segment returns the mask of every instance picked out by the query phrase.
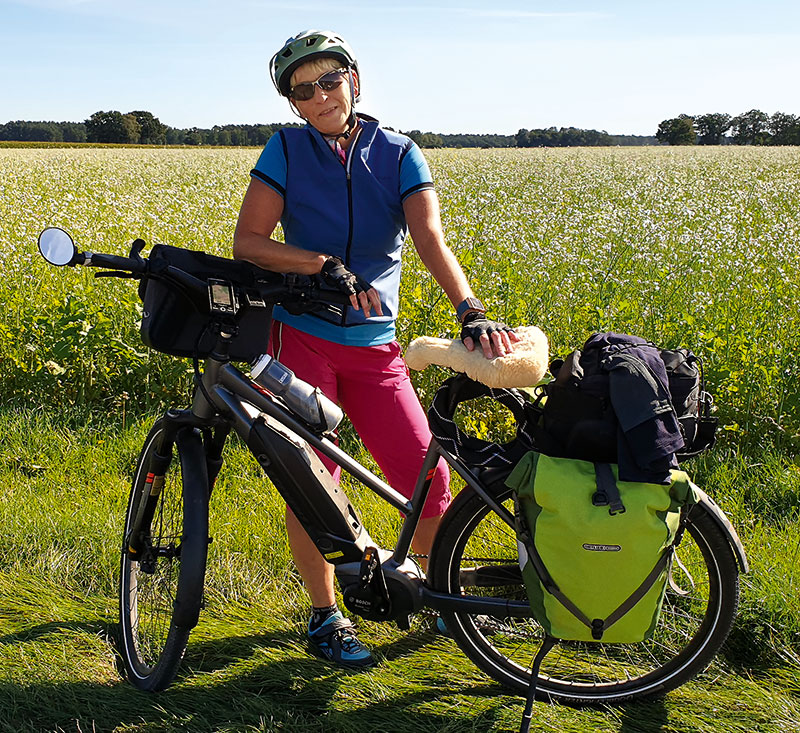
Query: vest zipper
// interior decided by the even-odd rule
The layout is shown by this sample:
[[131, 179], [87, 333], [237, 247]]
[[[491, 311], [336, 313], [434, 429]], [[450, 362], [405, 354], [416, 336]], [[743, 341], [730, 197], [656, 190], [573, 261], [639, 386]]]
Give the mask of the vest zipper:
[[[348, 146], [345, 165], [348, 205], [348, 235], [344, 259], [346, 267], [350, 268], [350, 256], [354, 230], [353, 203], [353, 196], [351, 176], [352, 166], [356, 148], [362, 129], [359, 125], [353, 140], [350, 146]], [[346, 326], [347, 312], [347, 306], [345, 306], [341, 322], [341, 326]]]
[[354, 225], [353, 214], [353, 197], [351, 175], [354, 156], [354, 152], [359, 140], [362, 129], [360, 125], [356, 131], [355, 136], [351, 144], [348, 148], [345, 164], [348, 200], [348, 215], [349, 219], [348, 236], [345, 255], [345, 263], [349, 268], [350, 262], [350, 254], [353, 236]]

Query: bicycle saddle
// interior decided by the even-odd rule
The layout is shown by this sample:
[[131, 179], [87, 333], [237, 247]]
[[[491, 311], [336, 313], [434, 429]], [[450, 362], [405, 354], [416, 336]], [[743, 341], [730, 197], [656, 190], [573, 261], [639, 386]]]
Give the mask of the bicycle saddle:
[[513, 388], [533, 386], [539, 382], [547, 371], [549, 356], [547, 336], [537, 326], [522, 326], [514, 329], [521, 340], [513, 345], [514, 350], [510, 354], [486, 360], [480, 348], [470, 352], [459, 339], [448, 339], [424, 336], [411, 341], [405, 353], [405, 360], [409, 368], [419, 371], [432, 364], [447, 367], [457, 372], [464, 373], [472, 379], [493, 388]]

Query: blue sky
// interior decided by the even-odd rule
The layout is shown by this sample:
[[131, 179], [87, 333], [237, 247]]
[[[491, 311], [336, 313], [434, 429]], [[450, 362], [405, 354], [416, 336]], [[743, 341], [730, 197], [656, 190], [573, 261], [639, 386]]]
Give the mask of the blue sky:
[[684, 113], [726, 112], [733, 115], [756, 107], [770, 114], [779, 111], [800, 114], [800, 4], [796, 0], [664, 2], [632, 1], [408, 0], [402, 3], [361, 0], [321, 1], [201, 0], [0, 0], [0, 123], [15, 119], [82, 121], [98, 110], [148, 110], [173, 127], [293, 120], [285, 101], [278, 98], [268, 78], [267, 61], [287, 37], [305, 28], [331, 28], [346, 37], [359, 56], [364, 92], [359, 108], [395, 128], [405, 130], [514, 133], [521, 127], [575, 126], [629, 134], [653, 134], [662, 119]]

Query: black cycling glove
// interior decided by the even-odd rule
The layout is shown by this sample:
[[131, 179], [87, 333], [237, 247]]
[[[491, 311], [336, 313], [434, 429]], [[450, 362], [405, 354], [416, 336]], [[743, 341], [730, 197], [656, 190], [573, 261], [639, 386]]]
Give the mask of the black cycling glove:
[[349, 270], [340, 258], [333, 256], [329, 256], [324, 263], [320, 271], [320, 275], [323, 281], [339, 290], [341, 292], [348, 295], [357, 295], [362, 292], [367, 292], [372, 286], [368, 282], [358, 275]]
[[472, 338], [474, 344], [479, 346], [481, 335], [486, 334], [490, 339], [493, 333], [501, 331], [511, 332], [513, 329], [505, 324], [488, 319], [484, 313], [476, 311], [466, 314], [462, 323], [462, 327], [460, 337], [463, 342], [466, 337]]

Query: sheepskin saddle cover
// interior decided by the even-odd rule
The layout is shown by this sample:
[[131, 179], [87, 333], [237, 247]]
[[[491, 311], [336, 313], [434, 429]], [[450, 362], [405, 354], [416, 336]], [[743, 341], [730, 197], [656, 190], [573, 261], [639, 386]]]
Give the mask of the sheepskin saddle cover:
[[405, 353], [405, 360], [410, 369], [421, 370], [432, 364], [448, 367], [492, 388], [512, 388], [533, 386], [541, 380], [548, 368], [549, 353], [547, 337], [537, 326], [526, 326], [513, 329], [521, 340], [513, 345], [513, 351], [509, 354], [487, 360], [479, 347], [470, 353], [459, 339], [448, 339], [424, 336], [417, 338], [410, 343]]

